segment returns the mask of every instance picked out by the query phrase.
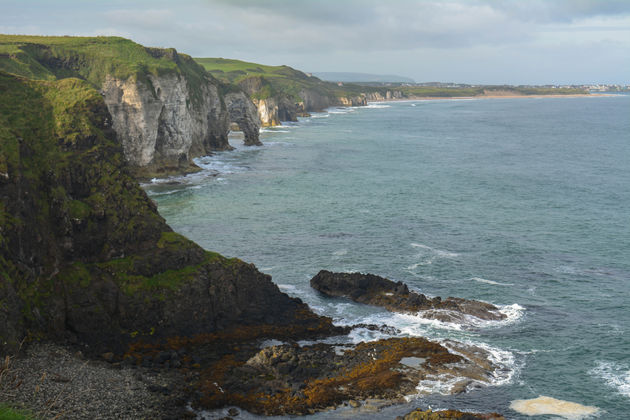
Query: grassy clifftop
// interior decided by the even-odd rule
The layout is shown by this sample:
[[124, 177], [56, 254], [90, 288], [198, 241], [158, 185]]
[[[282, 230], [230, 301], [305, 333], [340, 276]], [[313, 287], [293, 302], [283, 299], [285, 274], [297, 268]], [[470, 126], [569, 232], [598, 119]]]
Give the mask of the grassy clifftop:
[[323, 81], [315, 77], [285, 65], [279, 66], [271, 66], [231, 59], [217, 58], [195, 58], [194, 60], [200, 64], [216, 78], [227, 83], [242, 85], [247, 83], [247, 79], [261, 79], [261, 88], [253, 96], [257, 99], [265, 99], [272, 96], [285, 95], [297, 101], [301, 100], [300, 91], [307, 90], [315, 92], [323, 96], [338, 97], [357, 95], [365, 91], [364, 87], [353, 85], [341, 87], [335, 83]]
[[187, 55], [178, 53], [172, 48], [168, 49], [148, 48], [127, 39], [118, 37], [69, 37], [0, 35], [0, 70], [10, 73], [38, 80], [52, 80], [73, 77], [83, 79], [99, 89], [107, 75], [122, 79], [136, 77], [146, 81], [146, 75], [151, 74], [158, 76], [175, 73], [185, 75], [192, 92], [198, 91], [198, 86], [207, 75], [203, 68]]

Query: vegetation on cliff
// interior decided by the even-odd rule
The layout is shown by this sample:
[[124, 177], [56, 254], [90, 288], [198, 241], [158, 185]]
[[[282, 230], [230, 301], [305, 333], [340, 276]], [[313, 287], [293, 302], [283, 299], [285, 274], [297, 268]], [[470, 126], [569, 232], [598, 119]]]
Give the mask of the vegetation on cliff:
[[[0, 334], [0, 352], [16, 347], [20, 340], [44, 337], [84, 341], [96, 349], [124, 350], [128, 342], [145, 337], [156, 339], [172, 335], [201, 333], [236, 325], [262, 324], [288, 325], [296, 320], [297, 314], [308, 313], [309, 317], [300, 316], [301, 325], [318, 328], [324, 318], [317, 317], [300, 301], [282, 294], [267, 276], [257, 271], [254, 266], [207, 251], [172, 231], [158, 214], [155, 205], [140, 188], [127, 169], [121, 146], [111, 128], [111, 119], [102, 97], [87, 82], [74, 78], [46, 81], [35, 81], [0, 72]], [[333, 327], [327, 320], [322, 331]]]
[[[271, 97], [284, 96], [296, 102], [304, 102], [304, 92], [308, 92], [330, 99], [330, 105], [336, 105], [339, 98], [349, 98], [359, 96], [365, 92], [365, 87], [354, 85], [340, 86], [335, 83], [323, 81], [318, 78], [285, 65], [279, 66], [271, 66], [231, 59], [217, 58], [195, 58], [195, 60], [217, 79], [243, 87], [255, 99], [267, 99]], [[383, 92], [387, 89], [377, 89]]]
[[147, 74], [158, 76], [175, 73], [184, 75], [192, 93], [198, 92], [203, 79], [208, 74], [190, 56], [176, 52], [174, 48], [164, 49], [145, 47], [128, 39], [117, 37], [79, 37], [0, 35], [0, 70], [38, 80], [52, 80], [72, 77], [86, 80], [96, 88], [100, 88], [107, 76], [111, 76], [121, 79], [135, 77], [148, 83]]

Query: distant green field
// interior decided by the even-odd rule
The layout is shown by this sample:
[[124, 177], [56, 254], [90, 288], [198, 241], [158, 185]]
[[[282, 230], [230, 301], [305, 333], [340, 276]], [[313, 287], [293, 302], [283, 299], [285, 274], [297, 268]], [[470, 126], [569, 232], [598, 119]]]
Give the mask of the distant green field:
[[299, 93], [303, 90], [309, 90], [324, 96], [335, 97], [356, 95], [366, 91], [365, 87], [351, 85], [340, 87], [336, 84], [331, 82], [326, 82], [285, 65], [279, 66], [271, 66], [237, 60], [220, 58], [196, 58], [194, 59], [216, 78], [225, 82], [237, 84], [244, 82], [247, 78], [261, 78], [262, 88], [253, 97], [261, 99], [277, 95], [285, 95], [296, 100], [300, 99]]
[[500, 86], [486, 85], [488, 86], [468, 87], [457, 87], [453, 88], [445, 87], [417, 86], [406, 86], [398, 88], [406, 97], [470, 97], [484, 95], [484, 92], [489, 91], [490, 95], [494, 91], [498, 91], [516, 95], [548, 95], [581, 94], [587, 93], [582, 89], [560, 88], [526, 87], [504, 86]]

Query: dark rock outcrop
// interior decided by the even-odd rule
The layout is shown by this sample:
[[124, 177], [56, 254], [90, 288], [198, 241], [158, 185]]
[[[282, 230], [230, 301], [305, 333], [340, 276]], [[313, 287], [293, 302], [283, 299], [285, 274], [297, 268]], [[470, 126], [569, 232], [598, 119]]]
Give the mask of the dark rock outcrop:
[[450, 297], [443, 299], [439, 297], [429, 298], [422, 294], [410, 291], [407, 285], [401, 282], [394, 282], [388, 279], [371, 274], [351, 273], [337, 273], [323, 270], [310, 280], [311, 287], [328, 296], [346, 297], [358, 302], [383, 307], [394, 312], [419, 313], [424, 317], [451, 322], [462, 322], [467, 314], [485, 320], [500, 320], [505, 318], [504, 314], [500, 313], [497, 307], [491, 304], [483, 302]]
[[173, 232], [159, 215], [155, 205], [131, 176], [104, 100], [89, 84], [76, 79], [42, 82], [31, 81], [0, 72], [0, 169], [7, 175], [0, 178], [0, 352], [15, 348], [22, 339], [47, 338], [85, 342], [94, 352], [121, 351], [134, 340], [157, 340], [176, 335], [190, 336], [240, 326], [273, 326], [268, 335], [281, 334], [284, 328], [293, 331], [294, 338], [339, 332], [328, 319], [314, 315], [305, 304], [280, 292], [268, 276], [261, 273], [252, 265], [205, 251], [196, 244]]
[[417, 409], [403, 416], [399, 416], [396, 420], [446, 420], [450, 419], [465, 420], [505, 420], [505, 417], [496, 413], [476, 413], [464, 412], [456, 410], [445, 410], [437, 411]]

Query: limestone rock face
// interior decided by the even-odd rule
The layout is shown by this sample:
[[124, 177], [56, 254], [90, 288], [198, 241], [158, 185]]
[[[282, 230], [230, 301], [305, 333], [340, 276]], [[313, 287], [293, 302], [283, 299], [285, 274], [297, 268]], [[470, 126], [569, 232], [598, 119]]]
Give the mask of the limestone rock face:
[[261, 120], [258, 115], [258, 110], [254, 104], [247, 96], [244, 92], [227, 93], [224, 98], [231, 122], [237, 123], [244, 136], [246, 145], [262, 145], [259, 139], [259, 131], [261, 124]]
[[253, 101], [257, 108], [257, 113], [261, 123], [263, 127], [276, 126], [281, 124], [278, 114], [279, 109], [278, 104], [275, 98], [268, 98], [266, 99], [254, 99]]
[[341, 105], [346, 106], [366, 106], [367, 104], [367, 100], [366, 95], [363, 94], [361, 95], [350, 97], [342, 97], [338, 98]]
[[388, 100], [401, 99], [404, 97], [402, 91], [391, 91], [387, 90], [384, 95], [378, 92], [371, 92], [366, 95], [367, 101], [383, 101]]
[[126, 159], [132, 166], [151, 172], [187, 171], [191, 168], [191, 158], [207, 154], [212, 150], [225, 150], [230, 148], [227, 138], [229, 127], [229, 115], [222, 103], [217, 87], [209, 81], [200, 84], [196, 92], [192, 93], [186, 80], [181, 74], [172, 73], [160, 76], [146, 75], [146, 80], [140, 80], [135, 75], [123, 81], [108, 75], [105, 79], [101, 91], [113, 121], [113, 127], [122, 143]]

